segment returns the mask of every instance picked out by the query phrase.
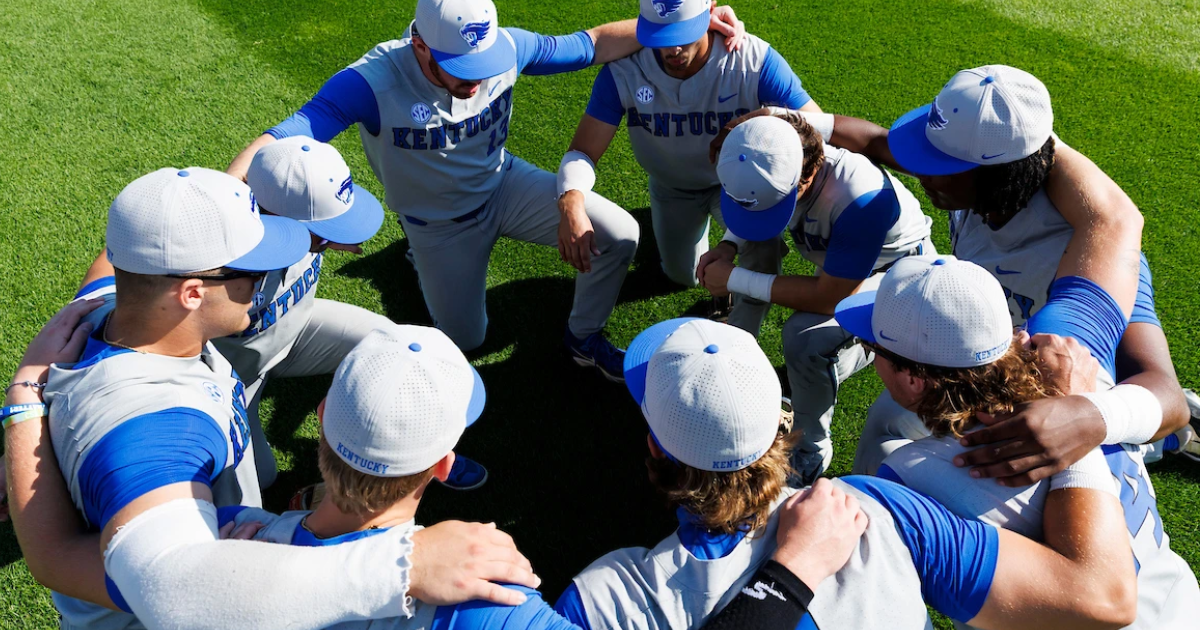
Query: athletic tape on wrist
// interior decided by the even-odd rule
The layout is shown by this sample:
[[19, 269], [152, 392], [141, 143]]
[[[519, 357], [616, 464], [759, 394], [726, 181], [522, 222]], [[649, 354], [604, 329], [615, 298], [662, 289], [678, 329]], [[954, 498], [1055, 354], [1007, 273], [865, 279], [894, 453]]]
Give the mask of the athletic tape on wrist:
[[1104, 444], [1143, 444], [1149, 442], [1155, 433], [1160, 429], [1162, 420], [1162, 407], [1156, 396], [1144, 387], [1132, 384], [1121, 384], [1106, 391], [1081, 394], [1097, 407], [1106, 425], [1106, 435]]
[[1071, 488], [1077, 488], [1099, 490], [1119, 499], [1119, 489], [1101, 449], [1095, 448], [1077, 462], [1050, 478], [1050, 491]]
[[771, 291], [776, 275], [751, 271], [737, 266], [731, 273], [727, 283], [727, 289], [732, 293], [736, 293], [765, 302], [771, 302]]
[[596, 179], [594, 164], [588, 156], [582, 152], [575, 150], [567, 152], [560, 163], [557, 175], [557, 192], [559, 197], [571, 190], [579, 190], [583, 192], [591, 191], [594, 186]]

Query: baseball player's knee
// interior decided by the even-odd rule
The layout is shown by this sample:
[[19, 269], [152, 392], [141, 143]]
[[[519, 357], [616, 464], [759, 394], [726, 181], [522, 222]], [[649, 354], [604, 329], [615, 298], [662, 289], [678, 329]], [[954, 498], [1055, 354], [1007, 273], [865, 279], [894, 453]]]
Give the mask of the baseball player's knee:
[[446, 334], [455, 344], [458, 348], [464, 352], [476, 349], [483, 344], [486, 334], [487, 322], [485, 318], [482, 322], [450, 321], [444, 321], [435, 317], [435, 326]]
[[812, 359], [823, 357], [837, 347], [836, 340], [831, 338], [827, 327], [816, 327], [811, 317], [807, 317], [802, 313], [794, 313], [785, 323], [782, 330], [782, 339], [785, 359], [791, 364], [812, 363]]
[[664, 258], [662, 262], [662, 269], [665, 275], [673, 282], [690, 288], [698, 286], [699, 283], [695, 275], [695, 269], [693, 265], [687, 264], [681, 264], [681, 261], [670, 261]]

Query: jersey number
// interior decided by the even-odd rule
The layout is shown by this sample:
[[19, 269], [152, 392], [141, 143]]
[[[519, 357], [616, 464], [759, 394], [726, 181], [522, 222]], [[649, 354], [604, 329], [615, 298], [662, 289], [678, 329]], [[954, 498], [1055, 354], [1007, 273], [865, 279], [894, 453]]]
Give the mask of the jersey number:
[[498, 128], [491, 131], [490, 138], [490, 142], [487, 154], [489, 156], [493, 154], [498, 148], [503, 148], [507, 138], [508, 132], [509, 116], [506, 115], [502, 120]]
[[1119, 445], [1106, 445], [1102, 447], [1108, 466], [1120, 485], [1120, 499], [1124, 512], [1127, 527], [1131, 537], [1136, 569], [1140, 571], [1142, 560], [1147, 558], [1163, 546], [1164, 535], [1163, 524], [1156, 505], [1156, 500], [1144, 468], [1132, 454]]

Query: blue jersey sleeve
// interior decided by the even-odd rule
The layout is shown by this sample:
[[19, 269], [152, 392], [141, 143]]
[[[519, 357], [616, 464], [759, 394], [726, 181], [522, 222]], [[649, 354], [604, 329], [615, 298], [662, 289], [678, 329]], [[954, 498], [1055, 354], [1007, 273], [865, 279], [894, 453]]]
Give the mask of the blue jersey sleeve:
[[932, 499], [908, 488], [885, 480], [866, 476], [847, 476], [840, 479], [859, 490], [879, 503], [891, 513], [898, 533], [910, 552], [922, 585], [922, 594], [926, 603], [954, 620], [965, 622], [977, 616], [988, 596], [996, 568], [999, 549], [999, 536], [996, 529], [983, 523], [958, 517]]
[[542, 598], [538, 591], [524, 587], [506, 586], [526, 594], [527, 600], [519, 606], [506, 606], [480, 601], [474, 601], [454, 606], [439, 607], [430, 630], [578, 630], [579, 626], [573, 624], [554, 611]]
[[882, 189], [865, 194], [854, 200], [839, 216], [832, 227], [823, 271], [835, 277], [856, 280], [866, 279], [873, 272], [889, 231], [900, 216], [900, 205], [894, 190], [889, 184]]
[[593, 63], [595, 51], [594, 43], [590, 35], [583, 31], [561, 36], [547, 36], [516, 28], [505, 28], [514, 41], [516, 53], [518, 73], [530, 75], [550, 75], [578, 70], [589, 66]]
[[210, 416], [198, 410], [187, 408], [173, 408], [129, 419], [103, 436], [86, 456], [79, 470], [78, 477], [85, 515], [90, 524], [101, 530], [118, 511], [135, 499], [155, 489], [179, 482], [198, 482], [208, 484], [225, 468], [228, 446], [224, 435]]
[[768, 48], [768, 52], [760, 71], [758, 88], [759, 100], [763, 105], [774, 105], [794, 109], [799, 109], [812, 100], [804, 88], [799, 78], [779, 53], [773, 48]]
[[1097, 284], [1085, 278], [1077, 276], [1067, 276], [1058, 279], [1051, 285], [1047, 304], [1027, 321], [1026, 328], [1030, 335], [1041, 333], [1050, 333], [1073, 338], [1089, 349], [1091, 353], [1110, 374], [1116, 376], [1115, 363], [1116, 350], [1127, 324], [1123, 313], [1114, 299]]
[[1146, 258], [1143, 252], [1140, 257], [1140, 267], [1138, 291], [1130, 323], [1147, 323], [1161, 328], [1161, 323], [1156, 313], [1154, 289], [1152, 283], [1152, 275]]
[[555, 610], [563, 617], [584, 630], [591, 630], [586, 611], [580, 592], [576, 584], [572, 582], [559, 597], [554, 606]]
[[105, 294], [115, 292], [115, 276], [105, 276], [92, 281], [82, 287], [76, 294], [73, 299], [82, 299], [80, 298], [93, 299], [99, 297]]
[[291, 116], [265, 132], [278, 139], [300, 135], [310, 137], [322, 142], [328, 142], [350, 126], [361, 122], [371, 135], [378, 135], [380, 128], [380, 117], [378, 105], [373, 91], [364, 77], [355, 70], [348, 68], [342, 70], [329, 79], [312, 99]]
[[619, 126], [624, 113], [615, 81], [609, 68], [606, 64], [598, 74], [594, 82], [590, 99], [586, 109], [586, 114], [602, 122], [616, 126]]

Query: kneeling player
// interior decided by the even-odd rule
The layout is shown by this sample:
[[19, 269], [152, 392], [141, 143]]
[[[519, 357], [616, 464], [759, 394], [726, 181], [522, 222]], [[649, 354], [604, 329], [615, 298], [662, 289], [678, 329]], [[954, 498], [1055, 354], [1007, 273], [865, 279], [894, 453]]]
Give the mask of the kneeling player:
[[[700, 319], [666, 321], [643, 332], [630, 346], [626, 365], [627, 385], [648, 421], [651, 479], [679, 509], [680, 528], [653, 549], [631, 548], [609, 553], [578, 575], [555, 607], [582, 628], [696, 628], [729, 601], [773, 552], [777, 505], [797, 491], [785, 487], [791, 438], [780, 422], [778, 380], [768, 359], [750, 335], [733, 327]], [[870, 521], [856, 549], [834, 580], [808, 585], [815, 593], [808, 611], [820, 628], [928, 628], [927, 602], [952, 618], [991, 628], [1096, 627], [1127, 623], [1133, 618], [1134, 573], [1119, 503], [1109, 492], [1070, 488], [1052, 494], [1048, 502], [1047, 547], [1018, 535], [954, 516], [934, 501], [892, 482], [875, 478], [849, 477], [832, 482], [857, 498]]]

